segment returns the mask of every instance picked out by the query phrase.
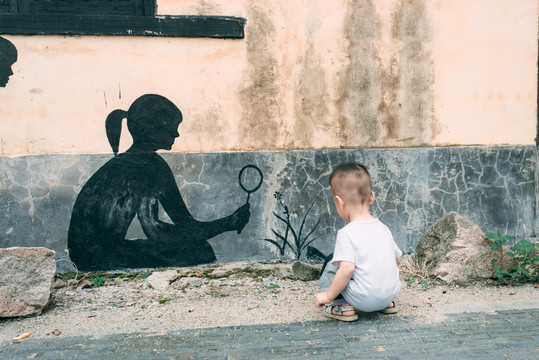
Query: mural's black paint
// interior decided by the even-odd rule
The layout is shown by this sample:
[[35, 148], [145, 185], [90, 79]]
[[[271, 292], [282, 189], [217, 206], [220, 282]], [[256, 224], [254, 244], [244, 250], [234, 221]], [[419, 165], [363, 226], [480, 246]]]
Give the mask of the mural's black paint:
[[317, 201], [321, 194], [311, 203], [304, 216], [299, 227], [293, 227], [293, 218], [300, 217], [291, 213], [291, 208], [282, 201], [283, 195], [277, 191], [274, 196], [282, 210], [280, 213], [273, 211], [274, 216], [285, 226], [284, 230], [271, 229], [274, 236], [273, 240], [269, 238], [264, 238], [264, 240], [276, 246], [279, 250], [281, 256], [285, 255], [285, 252], [288, 247], [294, 253], [296, 260], [300, 259], [305, 249], [307, 249], [307, 258], [316, 258], [316, 256], [320, 256], [324, 257], [320, 251], [310, 245], [319, 238], [313, 236], [321, 221], [321, 217], [306, 235], [307, 230], [305, 226], [310, 212]]
[[10, 76], [13, 75], [12, 66], [17, 60], [18, 56], [16, 47], [12, 43], [6, 39], [0, 37], [0, 87], [6, 87]]
[[20, 14], [69, 14], [88, 15], [92, 14], [117, 15], [128, 15], [151, 16], [155, 16], [156, 4], [155, 0], [4, 0], [0, 0], [0, 12]]
[[242, 18], [226, 16], [176, 15], [163, 15], [156, 17], [156, 0], [78, 0], [58, 1], [0, 0], [0, 34], [93, 35], [152, 36], [228, 38], [239, 39], [244, 38], [244, 27], [246, 20]]
[[[261, 186], [263, 182], [263, 175], [261, 170], [255, 165], [250, 164], [243, 167], [240, 171], [238, 176], [238, 180], [241, 188], [248, 194], [247, 197], [246, 204], [249, 204], [250, 197], [251, 193], [256, 192]], [[254, 170], [256, 173], [255, 177], [249, 175], [250, 179], [246, 179], [245, 170]], [[239, 235], [243, 229], [238, 229], [238, 233]], [[258, 183], [257, 181], [253, 179], [258, 179]], [[253, 181], [255, 182], [253, 186]]]
[[[182, 121], [182, 115], [179, 109], [167, 99], [158, 95], [144, 95], [135, 101], [127, 112], [115, 109], [106, 119], [107, 136], [115, 155], [118, 151], [122, 120], [126, 118], [129, 131], [133, 138], [133, 144], [127, 151], [116, 156], [100, 168], [85, 184], [78, 196], [73, 209], [68, 236], [69, 255], [79, 270], [106, 270], [110, 269], [173, 266], [191, 266], [216, 260], [214, 252], [207, 240], [225, 231], [241, 231], [250, 219], [249, 202], [237, 209], [232, 215], [211, 222], [202, 222], [195, 220], [186, 207], [169, 166], [155, 151], [159, 149], [170, 150], [175, 140], [179, 135], [177, 128]], [[135, 216], [137, 216], [147, 239], [126, 240], [125, 236]], [[158, 219], [159, 203], [173, 223], [164, 222]]]
[[174, 37], [240, 39], [244, 39], [244, 27], [246, 22], [244, 18], [225, 16], [172, 16], [166, 15], [157, 17], [145, 16], [84, 15], [32, 14], [0, 14], [0, 34], [43, 35], [105, 35], [128, 36], [153, 36]]

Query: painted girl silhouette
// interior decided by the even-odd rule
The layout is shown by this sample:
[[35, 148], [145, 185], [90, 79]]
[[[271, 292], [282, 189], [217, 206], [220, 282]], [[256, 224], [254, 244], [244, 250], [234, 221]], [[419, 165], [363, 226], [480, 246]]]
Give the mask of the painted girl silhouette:
[[16, 47], [12, 43], [6, 39], [0, 37], [0, 87], [6, 87], [10, 76], [13, 75], [12, 66], [17, 60], [18, 55]]
[[[115, 157], [101, 167], [86, 183], [79, 194], [73, 209], [68, 236], [68, 245], [71, 259], [82, 271], [127, 268], [178, 266], [189, 266], [216, 261], [215, 254], [207, 240], [225, 231], [242, 230], [249, 220], [249, 205], [245, 204], [228, 217], [208, 222], [196, 221], [186, 207], [169, 166], [155, 151], [161, 149], [170, 150], [175, 140], [179, 135], [177, 129], [182, 120], [182, 113], [171, 101], [159, 95], [143, 95], [132, 104], [128, 111], [115, 110], [106, 118], [106, 132]], [[127, 118], [127, 127], [133, 138], [133, 145], [125, 152], [117, 155], [122, 121]], [[126, 240], [125, 237], [131, 222], [137, 216], [147, 239]], [[162, 222], [158, 218], [158, 203], [163, 208], [174, 224]]]

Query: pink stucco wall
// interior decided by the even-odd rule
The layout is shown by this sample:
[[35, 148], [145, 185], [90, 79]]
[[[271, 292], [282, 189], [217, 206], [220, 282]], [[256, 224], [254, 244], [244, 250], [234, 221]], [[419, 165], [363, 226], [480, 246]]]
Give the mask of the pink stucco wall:
[[[0, 89], [0, 155], [9, 156], [60, 153], [109, 153], [110, 149], [105, 136], [104, 121], [108, 113], [117, 108], [126, 109], [141, 94], [156, 93], [171, 99], [185, 114], [173, 152], [260, 151], [264, 150], [457, 145], [478, 144], [532, 144], [536, 135], [537, 117], [537, 2], [533, 0], [434, 0], [288, 1], [220, 0], [209, 2], [201, 0], [180, 1], [159, 0], [158, 14], [194, 14], [239, 16], [247, 19], [245, 40], [91, 36], [6, 36], [18, 49], [19, 57], [7, 87]], [[129, 135], [125, 130], [120, 151], [130, 145]]]

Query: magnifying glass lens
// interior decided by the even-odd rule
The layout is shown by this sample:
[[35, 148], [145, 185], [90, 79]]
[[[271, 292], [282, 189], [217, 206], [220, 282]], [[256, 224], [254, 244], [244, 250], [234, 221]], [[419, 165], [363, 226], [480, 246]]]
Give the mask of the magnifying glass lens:
[[247, 168], [242, 175], [241, 180], [241, 182], [245, 189], [249, 191], [251, 191], [255, 189], [258, 185], [260, 180], [260, 176], [258, 172], [254, 169], [250, 168]]

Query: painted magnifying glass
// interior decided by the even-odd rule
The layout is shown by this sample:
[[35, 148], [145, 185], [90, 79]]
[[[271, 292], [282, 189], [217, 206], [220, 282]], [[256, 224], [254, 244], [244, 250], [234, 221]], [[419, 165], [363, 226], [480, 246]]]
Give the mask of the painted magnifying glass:
[[[250, 164], [245, 166], [240, 170], [238, 178], [239, 184], [242, 189], [247, 193], [247, 198], [246, 203], [249, 203], [251, 193], [255, 192], [261, 187], [263, 180], [263, 175], [260, 169], [254, 165]], [[238, 234], [240, 234], [242, 230], [238, 230]]]
[[240, 187], [248, 194], [246, 203], [249, 203], [251, 193], [255, 192], [261, 187], [263, 180], [263, 175], [260, 169], [254, 165], [250, 164], [245, 166], [240, 170], [238, 179]]

